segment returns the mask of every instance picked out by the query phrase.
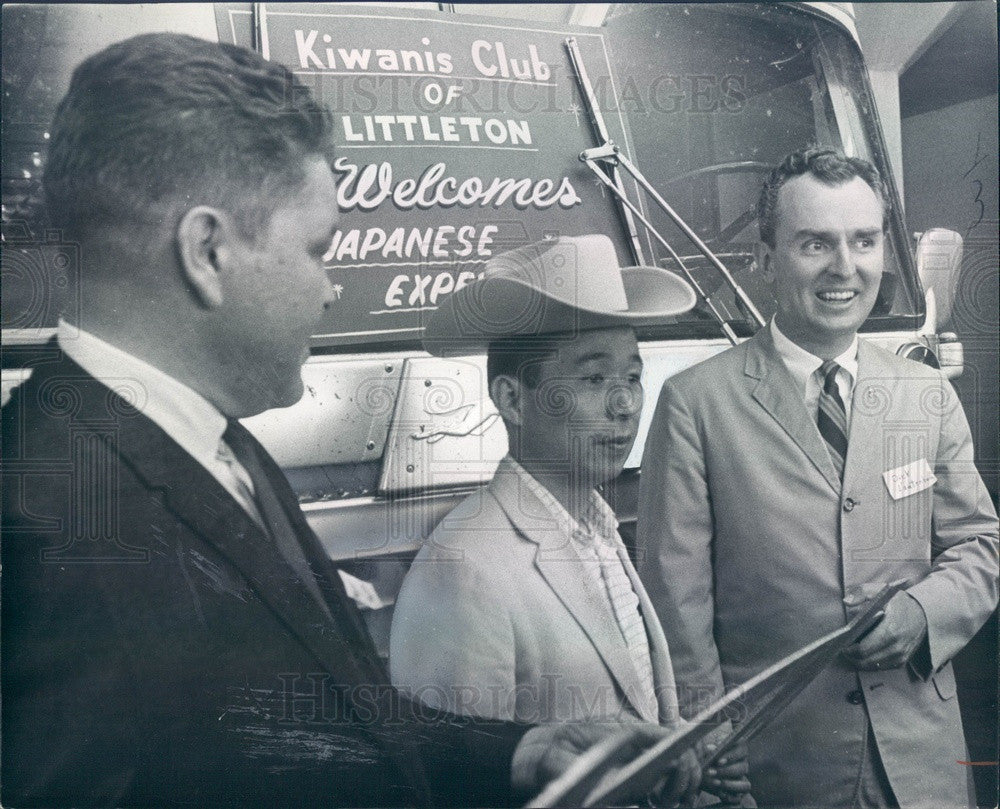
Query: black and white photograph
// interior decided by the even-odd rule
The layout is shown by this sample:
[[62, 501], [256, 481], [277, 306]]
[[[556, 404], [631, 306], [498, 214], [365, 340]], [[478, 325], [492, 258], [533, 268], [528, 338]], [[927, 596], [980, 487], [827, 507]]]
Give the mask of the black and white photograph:
[[952, 2], [456, 3], [423, 2], [5, 3], [2, 7], [2, 208], [0, 526], [0, 803], [5, 807], [749, 807], [801, 809], [988, 809], [998, 804], [998, 639], [1000, 440], [1000, 234], [997, 0]]

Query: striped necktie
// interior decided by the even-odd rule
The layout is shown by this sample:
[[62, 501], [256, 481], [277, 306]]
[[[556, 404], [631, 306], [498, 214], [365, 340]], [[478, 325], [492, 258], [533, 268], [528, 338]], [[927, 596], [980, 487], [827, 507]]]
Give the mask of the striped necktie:
[[823, 382], [818, 404], [817, 421], [819, 431], [826, 443], [839, 477], [843, 481], [844, 467], [847, 450], [846, 412], [844, 403], [840, 395], [836, 380], [840, 367], [834, 360], [826, 360], [819, 369]]

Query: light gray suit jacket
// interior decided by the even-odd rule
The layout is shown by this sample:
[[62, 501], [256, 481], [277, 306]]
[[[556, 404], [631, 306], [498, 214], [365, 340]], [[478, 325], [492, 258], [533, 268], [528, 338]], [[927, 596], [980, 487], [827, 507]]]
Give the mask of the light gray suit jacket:
[[[951, 806], [967, 804], [965, 750], [951, 661], [997, 606], [997, 516], [974, 465], [969, 427], [951, 385], [940, 371], [897, 357], [861, 339], [843, 488], [803, 397], [774, 349], [768, 328], [752, 339], [672, 378], [664, 386], [645, 448], [638, 522], [639, 569], [668, 636], [685, 716], [799, 647], [845, 624], [863, 601], [890, 580], [907, 579], [928, 620], [929, 664], [918, 677], [910, 667], [861, 673], [840, 662], [825, 670], [751, 746], [751, 780], [760, 805], [849, 805], [866, 736], [865, 705], [891, 785], [901, 806]], [[926, 457], [938, 480], [931, 487], [897, 500], [891, 498], [882, 473]]]
[[490, 485], [468, 497], [442, 521], [419, 552], [402, 586], [395, 608], [389, 649], [392, 682], [428, 704], [466, 714], [531, 722], [566, 721], [603, 718], [632, 719], [669, 724], [678, 721], [676, 694], [667, 642], [641, 582], [623, 549], [621, 554], [645, 617], [659, 705], [656, 712], [643, 702], [635, 666], [599, 583], [591, 580], [564, 531], [506, 461], [501, 463]]

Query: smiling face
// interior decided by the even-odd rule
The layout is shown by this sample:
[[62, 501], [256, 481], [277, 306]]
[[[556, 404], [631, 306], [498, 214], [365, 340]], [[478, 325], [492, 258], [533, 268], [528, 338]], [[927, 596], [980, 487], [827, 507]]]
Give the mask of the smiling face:
[[616, 477], [621, 471], [635, 441], [642, 404], [642, 362], [633, 330], [628, 327], [584, 332], [560, 345], [557, 350], [540, 364], [538, 386], [521, 389], [520, 425], [511, 451], [515, 458], [552, 489], [555, 495], [564, 486], [587, 491]]
[[884, 262], [883, 207], [879, 197], [860, 176], [832, 187], [807, 173], [788, 180], [779, 192], [776, 210], [775, 245], [761, 245], [763, 269], [772, 283], [777, 306], [776, 318], [778, 326], [787, 337], [811, 353], [825, 359], [836, 357], [849, 347], [858, 329], [870, 314], [879, 290]]

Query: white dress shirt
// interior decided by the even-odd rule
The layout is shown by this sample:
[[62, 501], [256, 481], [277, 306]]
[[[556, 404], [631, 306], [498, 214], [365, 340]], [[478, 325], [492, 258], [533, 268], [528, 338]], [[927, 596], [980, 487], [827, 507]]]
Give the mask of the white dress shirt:
[[[824, 361], [796, 344], [781, 332], [773, 317], [770, 324], [771, 333], [775, 348], [799, 389], [808, 412], [815, 420], [818, 409], [819, 399], [823, 384], [819, 371]], [[853, 393], [858, 371], [858, 338], [856, 333], [853, 340], [846, 351], [833, 359], [840, 367], [836, 379], [839, 393], [844, 404], [846, 423], [849, 431], [851, 420]]]
[[[146, 362], [69, 323], [60, 319], [57, 331], [58, 344], [68, 357], [104, 385], [117, 392], [141, 413], [155, 423], [186, 452], [207, 470], [242, 506], [260, 524], [260, 517], [255, 502], [247, 502], [247, 493], [241, 489], [241, 482], [234, 479], [234, 469], [219, 458], [219, 449], [228, 421], [216, 408], [197, 392]], [[249, 475], [239, 466], [243, 473], [243, 485], [249, 485], [251, 496], [253, 490]]]

